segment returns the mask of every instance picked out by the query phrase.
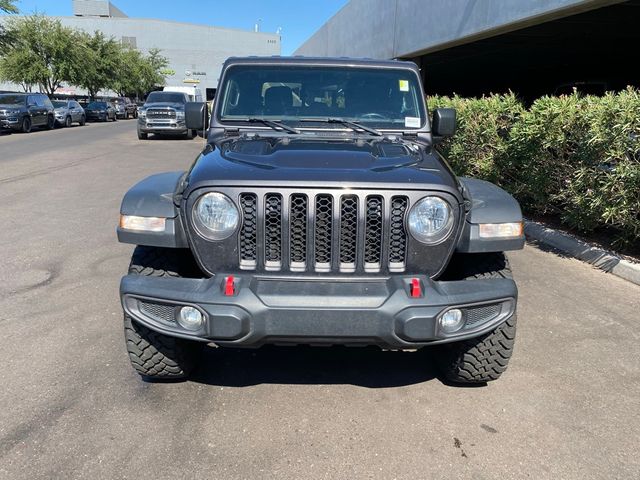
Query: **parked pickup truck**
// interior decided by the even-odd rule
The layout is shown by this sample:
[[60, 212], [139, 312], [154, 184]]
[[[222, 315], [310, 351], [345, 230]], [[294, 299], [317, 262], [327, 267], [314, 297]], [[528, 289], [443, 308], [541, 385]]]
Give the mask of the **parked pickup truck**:
[[189, 99], [185, 93], [179, 92], [164, 92], [156, 91], [149, 94], [143, 107], [138, 110], [138, 120], [137, 131], [139, 140], [147, 140], [149, 133], [160, 135], [182, 135], [190, 139], [194, 137], [194, 131], [187, 128], [185, 122], [185, 106]]
[[213, 343], [221, 347], [258, 347], [266, 344], [375, 345], [385, 349], [430, 349], [446, 381], [475, 385], [497, 379], [505, 370], [513, 351], [516, 328], [517, 290], [505, 252], [524, 248], [521, 210], [516, 200], [497, 186], [478, 179], [456, 177], [436, 148], [437, 143], [455, 133], [457, 115], [453, 109], [436, 109], [429, 118], [419, 71], [414, 63], [349, 59], [253, 57], [229, 59], [224, 65], [209, 128], [205, 103], [187, 103], [185, 111], [186, 130], [207, 129], [207, 145], [187, 170], [157, 174], [138, 182], [123, 198], [118, 235], [119, 241], [136, 245], [129, 269], [120, 286], [126, 343], [133, 368], [145, 378], [185, 378], [197, 365], [203, 344]]

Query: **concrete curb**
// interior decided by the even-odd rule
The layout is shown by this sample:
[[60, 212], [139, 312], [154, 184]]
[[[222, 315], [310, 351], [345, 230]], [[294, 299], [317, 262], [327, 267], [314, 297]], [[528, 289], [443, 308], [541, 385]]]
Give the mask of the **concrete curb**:
[[580, 260], [584, 261], [606, 272], [610, 273], [640, 286], [640, 264], [630, 262], [621, 258], [614, 253], [591, 245], [566, 233], [551, 229], [540, 223], [526, 220], [524, 230], [527, 238], [552, 247]]

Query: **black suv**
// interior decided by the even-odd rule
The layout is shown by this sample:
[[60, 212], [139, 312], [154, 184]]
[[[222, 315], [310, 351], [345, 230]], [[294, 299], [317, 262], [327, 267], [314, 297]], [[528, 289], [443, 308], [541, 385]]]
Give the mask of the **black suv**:
[[185, 121], [185, 106], [189, 100], [186, 94], [178, 92], [172, 92], [156, 91], [149, 94], [143, 107], [138, 110], [138, 120], [137, 131], [138, 139], [143, 140], [147, 140], [150, 133], [158, 135], [183, 135], [190, 139], [194, 138], [194, 133], [192, 129], [187, 129]]
[[11, 93], [7, 94], [0, 94], [0, 128], [6, 128], [16, 131], [27, 133], [31, 131], [32, 127], [39, 126], [52, 130], [55, 126], [55, 114], [54, 107], [50, 100], [46, 95], [37, 93]]
[[[347, 59], [271, 58], [231, 58], [224, 64], [206, 147], [187, 171], [157, 174], [139, 182], [123, 197], [118, 240], [137, 245], [120, 289], [127, 348], [133, 367], [145, 377], [182, 378], [195, 367], [203, 344], [250, 348], [266, 344], [373, 345], [388, 349], [430, 348], [448, 381], [479, 384], [496, 379], [505, 371], [515, 343], [517, 289], [504, 251], [521, 249], [524, 244], [521, 210], [511, 195], [489, 182], [456, 176], [434, 146], [455, 131], [456, 117], [453, 109], [438, 109], [428, 118], [419, 71], [415, 63]], [[207, 105], [192, 102], [186, 106], [186, 128], [200, 130], [206, 128]]]

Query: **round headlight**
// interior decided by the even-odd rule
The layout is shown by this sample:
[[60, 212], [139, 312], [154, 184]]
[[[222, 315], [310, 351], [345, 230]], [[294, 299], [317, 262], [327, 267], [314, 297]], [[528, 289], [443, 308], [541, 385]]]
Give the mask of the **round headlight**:
[[409, 214], [408, 221], [409, 230], [414, 238], [423, 243], [432, 244], [438, 243], [447, 237], [452, 230], [453, 222], [453, 217], [451, 208], [448, 202], [439, 197], [429, 196], [422, 199], [413, 206]]
[[230, 199], [221, 193], [213, 192], [204, 195], [198, 199], [193, 209], [193, 216], [194, 224], [198, 232], [204, 237], [213, 240], [222, 240], [228, 238], [235, 230], [239, 222], [239, 214], [238, 210]]

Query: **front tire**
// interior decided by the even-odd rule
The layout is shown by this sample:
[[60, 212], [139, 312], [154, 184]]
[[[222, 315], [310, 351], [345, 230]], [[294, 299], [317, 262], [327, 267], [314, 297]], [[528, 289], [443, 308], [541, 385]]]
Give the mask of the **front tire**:
[[[444, 378], [451, 383], [472, 385], [477, 384], [483, 384], [498, 379], [506, 369], [513, 352], [516, 333], [516, 316], [515, 311], [512, 316], [493, 330], [479, 337], [443, 345], [437, 347], [436, 360]], [[491, 253], [487, 254], [457, 254], [452, 260], [441, 280], [472, 280], [492, 278], [512, 278], [511, 268], [507, 259], [503, 253]]]
[[80, 126], [84, 126], [86, 123], [86, 118], [83, 114], [80, 119], [79, 124]]
[[51, 130], [55, 128], [55, 119], [53, 115], [49, 115], [47, 118], [47, 122], [46, 127], [47, 130]]
[[32, 128], [32, 123], [30, 118], [28, 117], [24, 117], [22, 121], [21, 128], [22, 129], [20, 129], [22, 133], [30, 133]]
[[72, 126], [72, 118], [69, 116], [67, 116], [65, 120], [65, 127], [68, 128]]
[[148, 138], [148, 133], [143, 132], [138, 128], [137, 134], [139, 140], [147, 140]]
[[[143, 377], [149, 379], [185, 379], [196, 367], [203, 347], [202, 343], [173, 337], [161, 334], [133, 321], [126, 313], [124, 319], [124, 327], [126, 347], [133, 368]], [[157, 277], [174, 277], [193, 276], [197, 275], [197, 267], [190, 253], [181, 250], [162, 248], [138, 246], [134, 251], [129, 269], [129, 274]]]

